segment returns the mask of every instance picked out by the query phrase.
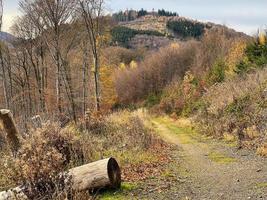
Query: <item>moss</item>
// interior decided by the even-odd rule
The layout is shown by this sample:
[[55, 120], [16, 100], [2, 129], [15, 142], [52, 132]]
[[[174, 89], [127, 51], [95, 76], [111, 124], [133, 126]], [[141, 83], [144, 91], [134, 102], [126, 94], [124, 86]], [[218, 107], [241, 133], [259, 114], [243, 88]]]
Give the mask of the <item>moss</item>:
[[[115, 191], [111, 191], [103, 192], [105, 193], [101, 194], [100, 199], [103, 200], [124, 200], [129, 198], [128, 196], [127, 198], [127, 193], [129, 193], [129, 192], [134, 190], [138, 188], [137, 185], [138, 184], [130, 183], [123, 183], [120, 189]], [[132, 196], [131, 199], [133, 198]]]
[[229, 157], [223, 154], [216, 152], [212, 152], [208, 154], [209, 159], [213, 161], [214, 162], [223, 164], [227, 164], [235, 162], [236, 160], [235, 158]]

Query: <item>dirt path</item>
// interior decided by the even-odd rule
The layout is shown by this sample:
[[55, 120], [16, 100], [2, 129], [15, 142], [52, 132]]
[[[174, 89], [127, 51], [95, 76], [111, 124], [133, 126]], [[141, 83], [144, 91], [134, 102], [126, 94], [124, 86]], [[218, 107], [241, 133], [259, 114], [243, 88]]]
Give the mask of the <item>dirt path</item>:
[[189, 121], [185, 120], [174, 121], [168, 118], [157, 118], [151, 120], [151, 125], [164, 140], [174, 145], [172, 154], [173, 162], [169, 163], [165, 173], [161, 177], [150, 180], [145, 183], [143, 187], [150, 187], [150, 190], [145, 188], [147, 192], [143, 194], [140, 189], [140, 199], [193, 199], [200, 200], [204, 199], [219, 200], [223, 199], [227, 200], [262, 199], [267, 200], [267, 160], [257, 156], [252, 152], [244, 150], [237, 150], [233, 144], [229, 144], [199, 135], [191, 127]]

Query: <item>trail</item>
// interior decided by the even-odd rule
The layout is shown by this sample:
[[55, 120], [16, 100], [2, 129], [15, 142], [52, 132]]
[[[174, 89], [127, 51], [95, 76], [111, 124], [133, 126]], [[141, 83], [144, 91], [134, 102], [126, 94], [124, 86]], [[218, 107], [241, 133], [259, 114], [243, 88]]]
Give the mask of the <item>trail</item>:
[[152, 118], [149, 122], [151, 126], [160, 137], [167, 142], [173, 144], [174, 148], [172, 154], [173, 161], [169, 163], [165, 173], [162, 177], [148, 181], [143, 187], [147, 191], [149, 187], [158, 189], [150, 189], [151, 192], [141, 193], [139, 199], [164, 199], [213, 200], [238, 200], [253, 199], [253, 200], [262, 199], [267, 200], [267, 160], [258, 156], [253, 152], [246, 150], [238, 150], [232, 143], [228, 143], [203, 136], [197, 133], [191, 126], [190, 121], [186, 120], [174, 120], [166, 117], [164, 118]]

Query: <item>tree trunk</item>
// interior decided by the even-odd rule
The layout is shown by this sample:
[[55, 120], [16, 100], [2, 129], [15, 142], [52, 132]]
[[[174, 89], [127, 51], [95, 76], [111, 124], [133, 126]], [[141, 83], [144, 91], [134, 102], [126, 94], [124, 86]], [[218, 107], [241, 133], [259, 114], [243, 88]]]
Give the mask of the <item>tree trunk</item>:
[[99, 65], [98, 56], [96, 53], [94, 56], [94, 67], [95, 65], [94, 74], [95, 86], [95, 90], [96, 106], [96, 110], [99, 111], [100, 111], [100, 91], [99, 76]]
[[83, 75], [82, 73], [83, 79], [83, 90], [82, 94], [83, 104], [83, 117], [85, 118], [86, 113], [87, 109], [87, 96], [88, 92], [87, 89], [89, 88], [87, 84], [88, 80], [88, 76], [90, 80], [90, 75], [86, 72], [89, 72], [90, 71], [88, 59], [89, 55], [88, 56], [87, 42], [84, 43], [83, 52]]
[[71, 175], [72, 179], [72, 186], [73, 190], [77, 191], [81, 191], [89, 189], [95, 189], [108, 187], [112, 188], [116, 188], [120, 187], [121, 181], [121, 174], [119, 166], [117, 162], [114, 158], [108, 158], [110, 159], [105, 159], [79, 167], [70, 170], [69, 174]]
[[[72, 190], [77, 192], [81, 191], [88, 190], [103, 188], [119, 188], [121, 184], [121, 174], [119, 166], [117, 162], [114, 158], [110, 158], [102, 160], [96, 162], [81, 166], [70, 170], [67, 173], [71, 179], [71, 186]], [[0, 200], [17, 199], [28, 199], [23, 193], [22, 187], [17, 187], [17, 188], [2, 192], [0, 192]]]
[[[2, 77], [3, 83], [3, 90], [5, 102], [7, 108], [9, 108], [10, 107], [9, 102], [8, 94], [7, 85], [6, 73], [5, 71], [4, 60], [2, 52], [2, 49], [0, 49], [0, 56], [2, 69], [3, 79]], [[2, 48], [1, 46], [0, 48]]]
[[10, 146], [11, 150], [14, 156], [16, 153], [20, 147], [20, 143], [18, 135], [19, 135], [18, 130], [15, 124], [12, 114], [9, 110], [2, 109], [1, 111], [0, 109], [0, 120], [2, 121], [5, 132], [6, 130], [7, 135], [7, 139]]

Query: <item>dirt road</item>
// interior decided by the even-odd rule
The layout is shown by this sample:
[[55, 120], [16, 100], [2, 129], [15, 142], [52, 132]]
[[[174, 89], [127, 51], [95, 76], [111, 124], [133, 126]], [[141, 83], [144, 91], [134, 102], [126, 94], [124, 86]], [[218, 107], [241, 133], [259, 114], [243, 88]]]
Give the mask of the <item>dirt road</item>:
[[118, 199], [123, 200], [123, 199], [174, 200], [244, 200], [248, 199], [255, 200], [267, 200], [267, 159], [257, 156], [254, 152], [246, 150], [238, 150], [235, 144], [214, 139], [199, 134], [193, 129], [189, 120], [173, 120], [167, 117], [151, 118], [145, 122], [150, 129], [153, 129], [156, 134], [168, 143], [173, 144], [170, 152], [171, 162], [167, 163], [164, 171], [160, 176], [151, 178], [141, 183], [135, 183], [136, 185], [117, 195], [113, 194], [103, 199], [108, 200]]
[[[169, 163], [165, 174], [158, 180], [153, 180], [149, 182], [158, 181], [159, 189], [142, 197], [145, 199], [193, 199], [200, 200], [204, 199], [217, 200], [228, 200], [262, 199], [267, 200], [267, 159], [256, 156], [254, 152], [243, 150], [238, 150], [233, 143], [228, 143], [203, 136], [197, 133], [191, 126], [190, 121], [186, 120], [179, 120], [175, 121], [166, 117], [151, 119], [151, 123], [153, 128], [165, 141], [174, 145], [174, 149], [172, 153], [173, 162]], [[164, 184], [169, 187], [164, 188]]]

